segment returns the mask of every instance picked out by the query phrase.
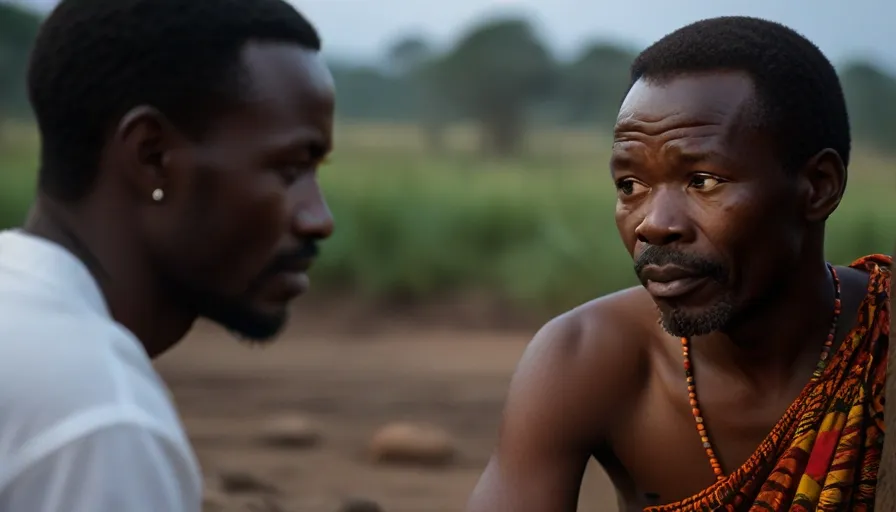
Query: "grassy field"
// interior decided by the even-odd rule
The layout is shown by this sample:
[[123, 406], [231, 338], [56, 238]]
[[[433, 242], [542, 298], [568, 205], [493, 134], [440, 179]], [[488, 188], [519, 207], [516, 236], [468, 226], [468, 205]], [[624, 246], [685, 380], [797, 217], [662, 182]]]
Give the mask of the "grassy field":
[[[337, 222], [337, 234], [325, 244], [323, 256], [314, 271], [317, 288], [349, 292], [364, 299], [420, 301], [473, 293], [550, 314], [588, 299], [635, 283], [630, 260], [619, 240], [613, 218], [615, 195], [607, 172], [609, 142], [595, 132], [543, 131], [532, 134], [527, 157], [516, 162], [488, 162], [475, 157], [475, 132], [460, 126], [448, 133], [447, 148], [439, 157], [426, 153], [420, 134], [411, 126], [342, 124], [337, 131], [337, 149], [330, 165], [322, 170], [324, 185]], [[829, 259], [840, 264], [870, 252], [891, 252], [896, 225], [896, 205], [892, 199], [896, 186], [896, 163], [857, 148], [847, 194], [841, 206], [829, 223], [827, 246]], [[25, 215], [33, 193], [37, 146], [31, 127], [8, 129], [7, 140], [0, 154], [0, 226], [17, 225]]]

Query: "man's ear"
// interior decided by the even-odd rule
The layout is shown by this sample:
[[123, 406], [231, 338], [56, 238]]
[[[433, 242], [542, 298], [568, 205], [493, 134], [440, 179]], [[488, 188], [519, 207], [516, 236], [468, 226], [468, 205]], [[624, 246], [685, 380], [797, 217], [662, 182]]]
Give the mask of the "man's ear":
[[127, 112], [121, 119], [114, 134], [114, 138], [120, 151], [116, 160], [120, 166], [118, 170], [140, 200], [159, 202], [170, 187], [171, 173], [169, 163], [171, 153], [180, 145], [180, 137], [178, 132], [170, 121], [157, 109], [147, 106], [138, 106]]
[[804, 214], [807, 221], [812, 222], [819, 222], [824, 221], [837, 209], [844, 193], [847, 181], [847, 169], [838, 153], [832, 149], [824, 149], [811, 158], [807, 162], [799, 172], [802, 180], [806, 187]]

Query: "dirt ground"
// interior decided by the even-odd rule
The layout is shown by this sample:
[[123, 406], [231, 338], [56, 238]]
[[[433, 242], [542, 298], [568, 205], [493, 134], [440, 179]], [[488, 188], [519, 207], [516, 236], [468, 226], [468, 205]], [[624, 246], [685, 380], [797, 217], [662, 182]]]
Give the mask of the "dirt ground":
[[[158, 367], [171, 388], [207, 479], [217, 488], [220, 475], [256, 480], [268, 488], [217, 494], [207, 510], [274, 512], [338, 512], [347, 500], [362, 498], [378, 502], [384, 512], [461, 512], [494, 444], [500, 413], [510, 376], [532, 331], [451, 330], [407, 325], [356, 333], [339, 332], [324, 325], [290, 330], [270, 347], [256, 348], [238, 343], [224, 331], [202, 324], [182, 344], [159, 360]], [[434, 468], [384, 466], [371, 463], [367, 453], [368, 442], [379, 427], [394, 421], [419, 421], [434, 424], [448, 431], [457, 443], [459, 456], [448, 467]], [[321, 442], [303, 449], [272, 448], [258, 443], [258, 432], [271, 417], [286, 413], [299, 414], [320, 426]], [[580, 511], [616, 511], [611, 485], [598, 468], [591, 467], [584, 481]]]

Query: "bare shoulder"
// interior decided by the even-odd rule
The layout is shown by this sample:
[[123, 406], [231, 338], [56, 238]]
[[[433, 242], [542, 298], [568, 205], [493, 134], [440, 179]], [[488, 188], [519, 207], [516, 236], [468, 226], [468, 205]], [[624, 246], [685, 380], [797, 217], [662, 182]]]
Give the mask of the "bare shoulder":
[[651, 300], [642, 289], [628, 289], [584, 304], [551, 320], [539, 330], [527, 348], [513, 377], [505, 406], [498, 445], [470, 499], [467, 512], [506, 510], [522, 512], [575, 510], [582, 478], [588, 461], [598, 449], [603, 448], [627, 408], [635, 407], [637, 396], [647, 380], [650, 339], [656, 316]]
[[539, 330], [525, 351], [512, 382], [508, 406], [513, 406], [515, 402], [540, 402], [554, 413], [562, 415], [565, 428], [581, 429], [582, 435], [594, 440], [613, 425], [606, 424], [611, 417], [618, 417], [617, 413], [634, 403], [636, 396], [644, 386], [649, 369], [649, 349], [657, 328], [655, 307], [647, 292], [638, 286], [593, 300], [552, 319]]
[[627, 289], [585, 303], [552, 319], [541, 328], [531, 342], [523, 359], [546, 356], [549, 361], [563, 363], [567, 370], [580, 366], [594, 369], [596, 362], [600, 366], [611, 363], [614, 358], [617, 363], [634, 360], [647, 353], [648, 341], [655, 330], [657, 313], [648, 294], [641, 287]]

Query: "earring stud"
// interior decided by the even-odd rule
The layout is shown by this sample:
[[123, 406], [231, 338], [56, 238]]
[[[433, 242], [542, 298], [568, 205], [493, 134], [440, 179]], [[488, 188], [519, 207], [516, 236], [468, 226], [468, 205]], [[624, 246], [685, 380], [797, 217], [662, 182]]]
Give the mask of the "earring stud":
[[162, 189], [158, 188], [152, 192], [152, 197], [154, 201], [159, 202], [164, 198], [164, 193]]

